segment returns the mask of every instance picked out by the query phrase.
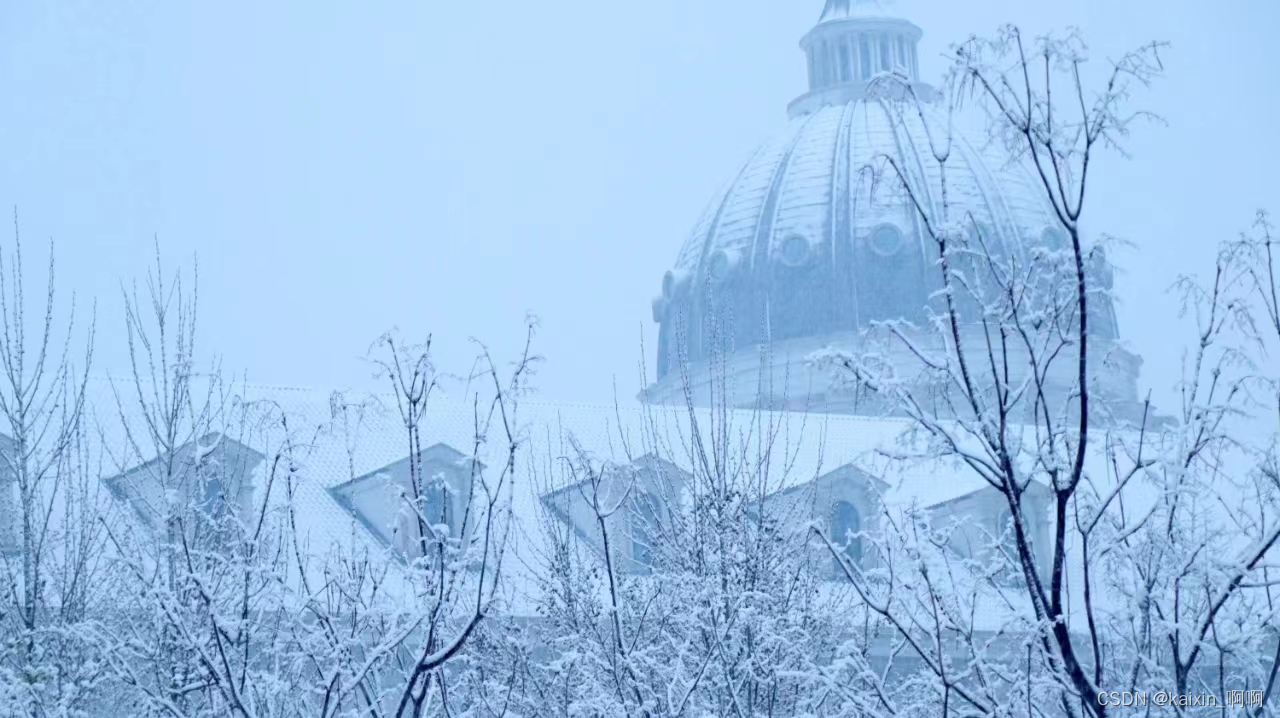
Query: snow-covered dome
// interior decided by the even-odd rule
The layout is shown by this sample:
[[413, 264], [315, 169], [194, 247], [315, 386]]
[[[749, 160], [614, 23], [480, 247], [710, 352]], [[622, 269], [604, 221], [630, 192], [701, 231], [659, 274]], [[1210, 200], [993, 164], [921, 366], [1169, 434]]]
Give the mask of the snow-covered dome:
[[[919, 180], [919, 187], [938, 188], [939, 165], [929, 143], [944, 143], [948, 117], [943, 110], [926, 108], [923, 119], [910, 104], [870, 79], [894, 71], [910, 83], [917, 97], [928, 98], [933, 91], [918, 80], [917, 45], [922, 33], [913, 23], [890, 16], [885, 1], [828, 0], [818, 23], [800, 42], [808, 57], [809, 91], [790, 104], [787, 127], [759, 146], [724, 189], [710, 203], [662, 280], [660, 295], [653, 303], [654, 318], [660, 325], [657, 370], [659, 384], [677, 384], [679, 362], [704, 363], [722, 346], [758, 365], [758, 345], [785, 349], [788, 343], [819, 348], [841, 334], [855, 334], [873, 321], [900, 318], [923, 321], [930, 296], [937, 287], [936, 248], [924, 234], [918, 214], [895, 182], [874, 180], [869, 168], [886, 155]], [[1013, 162], [982, 134], [955, 132], [945, 168], [949, 206], [960, 208], [1008, 251], [1019, 253], [1035, 243], [1057, 244], [1066, 238], [1025, 166]], [[1108, 307], [1097, 330], [1108, 338], [1115, 338], [1114, 316]], [[672, 392], [657, 386], [647, 393], [652, 401]], [[927, 195], [921, 199], [937, 208], [942, 198]]]

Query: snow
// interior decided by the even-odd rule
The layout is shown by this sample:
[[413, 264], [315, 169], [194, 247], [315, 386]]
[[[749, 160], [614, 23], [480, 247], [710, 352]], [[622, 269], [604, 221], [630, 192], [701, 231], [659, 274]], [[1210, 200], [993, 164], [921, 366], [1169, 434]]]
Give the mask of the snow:
[[[509, 600], [518, 613], [537, 597], [530, 595], [534, 575], [552, 552], [541, 529], [548, 478], [545, 472], [530, 467], [551, 467], [564, 455], [571, 440], [596, 461], [625, 465], [653, 453], [689, 472], [692, 467], [686, 447], [695, 420], [704, 434], [723, 419], [706, 408], [690, 413], [684, 408], [646, 406], [636, 402], [613, 406], [524, 401], [518, 407], [519, 431], [524, 443], [511, 496], [511, 509], [515, 524], [504, 570]], [[391, 396], [366, 396], [358, 422], [335, 420], [332, 392], [249, 385], [237, 387], [245, 403], [283, 413], [295, 435], [310, 437], [296, 449], [297, 480], [292, 498], [300, 542], [317, 558], [336, 551], [346, 555], [385, 550], [380, 538], [341, 504], [330, 490], [363, 476], [372, 476], [407, 457], [404, 429]], [[889, 460], [885, 452], [901, 453], [899, 438], [911, 425], [902, 419], [735, 410], [724, 415], [731, 427], [729, 444], [745, 459], [770, 448], [768, 469], [779, 491], [801, 486], [848, 464], [886, 482], [885, 504], [935, 505], [979, 490], [986, 486], [974, 475], [937, 462], [909, 463]], [[463, 463], [474, 442], [474, 405], [463, 397], [441, 394], [432, 397], [422, 429], [422, 446], [444, 445], [463, 453]], [[89, 402], [105, 437], [120, 437], [124, 430], [109, 384], [91, 381]], [[284, 437], [277, 421], [241, 440], [251, 446], [279, 446]], [[481, 443], [479, 461], [486, 466], [501, 466], [505, 460], [502, 441]], [[272, 462], [261, 462], [255, 480], [258, 492], [264, 488]], [[135, 457], [138, 464], [152, 457]], [[211, 448], [200, 443], [201, 453]]]
[[[879, 182], [875, 195], [864, 169], [875, 165], [878, 157], [889, 156], [917, 176], [912, 180], [932, 189], [939, 186], [941, 171], [929, 144], [943, 145], [948, 118], [928, 107], [923, 121], [913, 109], [903, 110], [890, 101], [860, 101], [824, 107], [815, 113], [792, 119], [780, 133], [760, 144], [726, 191], [709, 204], [680, 251], [670, 277], [675, 293], [700, 292], [707, 282], [712, 258], [720, 251], [731, 257], [755, 257], [763, 251], [767, 263], [749, 261], [736, 265], [735, 271], [771, 277], [782, 263], [782, 244], [793, 235], [807, 238], [816, 258], [832, 256], [835, 238], [858, 240], [886, 221], [904, 228], [910, 246], [926, 252], [903, 197], [891, 197], [894, 184], [888, 177]], [[994, 231], [1007, 244], [1018, 248], [1056, 222], [1024, 165], [1012, 162], [992, 145], [963, 139], [981, 129], [975, 121], [955, 123], [962, 132], [946, 165], [948, 198]], [[836, 290], [837, 271], [809, 283], [815, 295]], [[852, 328], [814, 322], [808, 331], [822, 333]], [[856, 281], [867, 281], [867, 268], [850, 267]], [[690, 326], [698, 325], [704, 318], [696, 314], [687, 317]], [[922, 293], [917, 304], [923, 305], [927, 297]], [[860, 261], [847, 254], [847, 262]]]

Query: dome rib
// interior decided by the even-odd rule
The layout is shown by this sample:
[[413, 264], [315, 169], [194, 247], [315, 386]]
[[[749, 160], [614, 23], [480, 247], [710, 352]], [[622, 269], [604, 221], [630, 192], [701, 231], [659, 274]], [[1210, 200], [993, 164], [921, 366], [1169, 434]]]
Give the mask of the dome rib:
[[[926, 199], [931, 207], [933, 202], [928, 183], [919, 180], [927, 176], [924, 165], [925, 161], [911, 133], [900, 131], [900, 124], [905, 130], [906, 113], [901, 111], [896, 119], [892, 111], [899, 108], [893, 108], [883, 99], [877, 99], [875, 103], [883, 115], [892, 137], [900, 170], [906, 177], [892, 179], [901, 183], [904, 179], [912, 185], [912, 192], [916, 194], [916, 202]], [[922, 241], [917, 224], [919, 212], [908, 198], [906, 210], [910, 220], [917, 229], [917, 237]], [[911, 165], [920, 173], [918, 178], [911, 178]], [[909, 155], [904, 149], [903, 135], [910, 148]], [[918, 196], [921, 192], [925, 193], [925, 199]], [[932, 149], [929, 158], [933, 158]]]
[[851, 164], [849, 149], [851, 125], [856, 105], [851, 103], [842, 108], [839, 126], [836, 132], [831, 161], [831, 183], [829, 193], [831, 204], [826, 235], [833, 261], [835, 256], [836, 243], [839, 237], [847, 236], [850, 228], [848, 207]]
[[975, 184], [982, 197], [982, 205], [986, 207], [990, 226], [995, 236], [991, 238], [999, 245], [993, 249], [998, 252], [1006, 250], [1014, 251], [1018, 243], [1006, 241], [1006, 237], [1021, 235], [1020, 229], [1007, 213], [1003, 195], [996, 186], [995, 179], [983, 162], [974, 161], [975, 150], [965, 138], [961, 137], [954, 142], [975, 177]]
[[832, 276], [830, 295], [833, 323], [837, 326], [856, 327], [856, 297], [849, 272], [842, 271], [843, 267], [851, 264], [853, 256], [852, 229], [852, 154], [850, 150], [852, 139], [852, 126], [857, 107], [856, 103], [849, 103], [842, 110], [833, 148], [831, 189], [829, 195], [831, 204], [827, 230]]
[[[700, 374], [698, 391], [709, 387], [713, 363], [724, 379], [747, 379], [751, 391], [762, 390], [764, 380], [786, 379], [793, 362], [823, 346], [860, 346], [865, 340], [861, 332], [882, 321], [926, 322], [943, 279], [937, 270], [937, 245], [927, 233], [926, 223], [963, 219], [955, 214], [971, 213], [998, 254], [1021, 255], [1031, 246], [1056, 246], [1061, 241], [1044, 229], [1055, 224], [1059, 209], [1047, 201], [1027, 163], [967, 140], [965, 117], [944, 113], [938, 93], [919, 79], [918, 54], [921, 30], [890, 7], [894, 0], [826, 0], [819, 23], [799, 41], [807, 60], [809, 90], [789, 104], [786, 130], [757, 147], [721, 194], [703, 212], [677, 258], [676, 266], [663, 277], [663, 295], [652, 304], [659, 327], [658, 380], [649, 395], [683, 402], [691, 374]], [[865, 169], [881, 155], [891, 157], [911, 196], [896, 184], [876, 196], [876, 177]], [[1109, 381], [1118, 393], [1136, 397], [1136, 357]], [[982, 318], [980, 298], [969, 297], [958, 306], [961, 322], [976, 323]], [[762, 363], [761, 346], [785, 358], [782, 376]], [[874, 82], [887, 72], [906, 80], [901, 88]], [[837, 390], [832, 405], [857, 411], [857, 397], [847, 407]], [[710, 345], [716, 326], [725, 346]], [[947, 128], [943, 147], [932, 128]], [[969, 262], [958, 262], [957, 270], [974, 269]], [[788, 404], [785, 394], [767, 400]]]
[[[932, 184], [928, 181], [929, 173], [926, 163], [938, 164], [929, 127], [916, 113], [909, 118], [904, 113], [903, 120], [904, 129], [912, 121], [918, 122], [927, 150], [927, 154], [921, 152], [917, 136], [909, 131], [903, 133], [911, 147], [918, 175], [915, 179], [915, 188], [924, 194], [922, 200], [933, 216], [937, 216], [939, 209], [939, 200], [934, 195]], [[918, 240], [917, 246], [926, 269], [936, 262], [934, 249], [923, 218], [913, 209], [911, 216], [915, 233]], [[937, 169], [941, 174], [941, 166]]]
[[[854, 168], [857, 154], [863, 151], [857, 135], [857, 125], [860, 118], [864, 138], [871, 137], [865, 102], [849, 103], [854, 112], [854, 116], [850, 118], [847, 142], [847, 160], [849, 185], [848, 194], [848, 226], [844, 240], [848, 253], [848, 266], [840, 268], [846, 286], [841, 289], [847, 291], [852, 323], [848, 326], [855, 328], [863, 325], [863, 315], [856, 278], [857, 238], [857, 219], [862, 198], [863, 181], [866, 177], [861, 168]], [[867, 196], [871, 192], [868, 186]]]
[[[934, 157], [930, 127], [943, 127], [949, 118], [939, 110], [927, 107], [923, 118], [898, 98], [879, 97], [830, 106], [791, 120], [783, 133], [759, 146], [728, 187], [706, 210], [681, 253], [660, 322], [672, 347], [677, 316], [686, 319], [688, 359], [696, 361], [708, 357], [706, 326], [732, 324], [733, 345], [743, 350], [778, 337], [819, 341], [828, 334], [858, 332], [874, 320], [901, 317], [919, 321], [939, 280], [931, 269], [937, 258], [919, 215], [895, 185], [873, 199], [863, 167], [880, 153], [894, 158], [925, 210], [939, 217], [941, 168]], [[1036, 202], [1025, 167], [1004, 165], [998, 156], [981, 150], [955, 132], [946, 171], [947, 201], [953, 213], [967, 209], [992, 230], [994, 246], [1016, 247], [1027, 241], [1037, 242], [1048, 210]], [[886, 222], [897, 226], [904, 235], [887, 251], [866, 240]], [[807, 239], [810, 252], [802, 262], [783, 255], [785, 240], [795, 234]], [[728, 267], [726, 277], [711, 277]], [[722, 268], [721, 251], [730, 259]]]
[[725, 190], [716, 209], [713, 217], [702, 240], [702, 248], [697, 261], [693, 268], [692, 276], [696, 286], [702, 284], [706, 264], [719, 229], [720, 223], [734, 191], [747, 171], [757, 160], [764, 151], [764, 146], [760, 146], [752, 156], [740, 169], [731, 183]]
[[[764, 340], [768, 341], [772, 334], [772, 311], [770, 299], [773, 288], [772, 272], [768, 270], [773, 231], [777, 216], [779, 201], [796, 148], [806, 136], [806, 132], [815, 119], [816, 115], [803, 119], [799, 129], [790, 140], [770, 180], [769, 188], [759, 214], [748, 267], [750, 276], [747, 284], [754, 288], [749, 306], [752, 314], [751, 319], [761, 321], [764, 327]], [[741, 336], [744, 331], [734, 328], [734, 336]]]
[[760, 210], [752, 246], [750, 267], [753, 274], [757, 273], [759, 266], [765, 263], [768, 259], [774, 225], [777, 219], [778, 203], [796, 148], [805, 137], [806, 131], [817, 115], [804, 118], [800, 128], [791, 139], [771, 177], [768, 189]]
[[[748, 171], [765, 152], [766, 145], [761, 145], [740, 169], [724, 192], [703, 238], [701, 251], [689, 277], [691, 284], [687, 299], [690, 317], [682, 328], [689, 346], [685, 349], [691, 356], [704, 351], [701, 340], [703, 326], [698, 319], [705, 310], [704, 292], [698, 290], [708, 286], [707, 264], [719, 233], [720, 224], [736, 190]], [[658, 357], [659, 367], [666, 367], [665, 357]]]

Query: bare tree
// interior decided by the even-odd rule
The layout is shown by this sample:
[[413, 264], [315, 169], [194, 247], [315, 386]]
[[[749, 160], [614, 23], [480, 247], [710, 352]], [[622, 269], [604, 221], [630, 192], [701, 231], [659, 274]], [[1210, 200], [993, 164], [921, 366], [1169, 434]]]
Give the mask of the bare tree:
[[[303, 640], [307, 662], [312, 668], [319, 715], [420, 716], [449, 702], [449, 667], [466, 652], [496, 606], [511, 522], [511, 496], [522, 439], [518, 408], [538, 358], [531, 353], [535, 324], [530, 321], [523, 352], [505, 376], [482, 345], [465, 393], [472, 406], [473, 439], [464, 480], [458, 486], [430, 473], [425, 464], [423, 438], [432, 417], [431, 401], [440, 379], [431, 360], [430, 341], [420, 346], [406, 345], [394, 332], [382, 336], [371, 351], [380, 378], [387, 380], [408, 451], [408, 480], [399, 488], [398, 516], [382, 517], [396, 525], [395, 537], [386, 551], [333, 552], [317, 560], [294, 547], [310, 635]], [[354, 450], [364, 413], [381, 407], [334, 397], [332, 426], [325, 428], [326, 440], [345, 439]], [[296, 468], [289, 468], [289, 492], [299, 479]], [[291, 467], [305, 447], [298, 445], [289, 459]], [[487, 466], [481, 458], [501, 457], [499, 464]]]
[[[615, 405], [607, 426], [588, 427], [551, 427], [531, 472], [538, 477], [543, 510], [538, 520], [538, 623], [516, 637], [527, 649], [490, 662], [492, 686], [476, 684], [483, 715], [499, 715], [497, 708], [524, 715], [659, 716], [702, 715], [852, 715], [864, 701], [847, 679], [864, 673], [866, 654], [838, 648], [843, 644], [857, 645], [858, 608], [840, 599], [850, 592], [829, 582], [830, 560], [807, 549], [808, 526], [814, 518], [813, 469], [795, 465], [807, 427], [804, 414], [778, 415], [761, 409], [732, 411], [723, 363], [714, 360], [708, 396], [695, 396], [687, 360], [680, 365], [685, 375], [683, 406], [637, 408]], [[705, 331], [718, 351], [730, 350], [712, 325]]]
[[108, 527], [117, 562], [128, 588], [116, 630], [115, 672], [123, 684], [133, 690], [141, 710], [171, 716], [221, 715], [254, 716], [281, 714], [289, 705], [289, 674], [278, 665], [290, 655], [280, 640], [289, 617], [278, 534], [270, 521], [275, 473], [256, 486], [253, 471], [271, 456], [278, 465], [280, 452], [257, 454], [263, 410], [233, 395], [216, 371], [202, 375], [195, 370], [197, 290], [184, 287], [181, 275], [167, 280], [157, 250], [156, 265], [141, 296], [135, 288], [123, 294], [131, 373], [125, 381], [111, 383], [117, 411], [103, 423], [102, 444], [111, 454], [117, 474], [109, 479], [125, 513]]
[[82, 429], [87, 371], [92, 357], [93, 322], [86, 329], [81, 367], [74, 366], [75, 316], [74, 299], [63, 331], [58, 328], [53, 250], [51, 245], [43, 314], [29, 313], [20, 233], [15, 212], [13, 249], [0, 264], [0, 411], [4, 424], [0, 444], [0, 568], [4, 569], [0, 607], [0, 700], [18, 712], [34, 716], [63, 715], [74, 712], [99, 686], [98, 654], [94, 647], [95, 610], [99, 608], [95, 572], [100, 555], [93, 520], [100, 507], [94, 483], [86, 477], [89, 468]]
[[[1120, 148], [1134, 121], [1149, 115], [1126, 108], [1132, 92], [1160, 75], [1160, 44], [1147, 45], [1114, 61], [1099, 89], [1086, 87], [1086, 51], [1076, 35], [1042, 37], [1030, 42], [1010, 26], [992, 40], [972, 39], [955, 48], [945, 127], [927, 121], [938, 177], [931, 181], [887, 155], [867, 171], [905, 196], [936, 250], [939, 292], [924, 331], [896, 322], [883, 325], [884, 335], [918, 361], [919, 373], [888, 366], [874, 353], [830, 352], [817, 358], [848, 380], [877, 393], [914, 424], [901, 458], [944, 460], [979, 477], [1003, 498], [1009, 532], [993, 531], [978, 560], [956, 561], [955, 534], [914, 511], [885, 519], [891, 530], [882, 551], [902, 558], [886, 575], [845, 568], [861, 596], [918, 659], [942, 713], [1006, 715], [1021, 701], [1027, 715], [1048, 714], [1053, 703], [1065, 714], [1106, 715], [1108, 691], [1164, 688], [1185, 694], [1202, 683], [1204, 657], [1211, 652], [1242, 670], [1257, 658], [1242, 626], [1261, 626], [1248, 620], [1265, 563], [1280, 533], [1274, 513], [1274, 479], [1257, 447], [1246, 448], [1230, 422], [1243, 408], [1250, 376], [1242, 349], [1230, 345], [1233, 331], [1252, 325], [1238, 291], [1241, 251], [1223, 252], [1210, 288], [1183, 285], [1201, 328], [1182, 385], [1184, 403], [1177, 422], [1156, 422], [1148, 406], [1126, 424], [1119, 407], [1100, 392], [1098, 378], [1109, 361], [1090, 324], [1109, 288], [1094, 269], [1106, 261], [1080, 229], [1099, 151]], [[963, 100], [987, 111], [994, 136], [1026, 167], [1066, 241], [1061, 245], [1011, 250], [947, 193], [951, 111]], [[977, 643], [972, 608], [983, 601], [1001, 610], [1028, 640], [1023, 655]], [[1020, 590], [978, 583], [992, 562], [1009, 562], [1020, 575]], [[1048, 517], [1038, 516], [1027, 499], [1039, 487], [1048, 490]], [[931, 121], [908, 87], [896, 107]], [[1266, 308], [1265, 276], [1255, 259], [1251, 285]], [[1034, 527], [1047, 518], [1051, 533], [1037, 545]], [[1241, 513], [1240, 490], [1256, 502]], [[1236, 481], [1234, 497], [1221, 484]]]

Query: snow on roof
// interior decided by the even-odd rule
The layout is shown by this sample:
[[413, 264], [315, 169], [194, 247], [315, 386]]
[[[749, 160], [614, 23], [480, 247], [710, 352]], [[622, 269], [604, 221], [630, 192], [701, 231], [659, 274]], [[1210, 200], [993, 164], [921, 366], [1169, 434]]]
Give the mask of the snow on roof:
[[[866, 233], [883, 221], [901, 221], [908, 204], [905, 197], [891, 196], [887, 183], [873, 196], [868, 181], [859, 174], [882, 156], [893, 156], [902, 167], [919, 168], [931, 188], [937, 185], [940, 170], [930, 148], [944, 143], [949, 125], [957, 152], [947, 161], [947, 183], [953, 205], [966, 209], [1014, 247], [1037, 236], [1055, 221], [1025, 162], [1013, 162], [998, 143], [989, 142], [980, 118], [963, 114], [953, 118], [930, 106], [925, 106], [923, 120], [913, 108], [904, 111], [888, 101], [859, 101], [825, 107], [811, 114], [793, 118], [781, 132], [761, 143], [728, 187], [705, 210], [679, 254], [674, 269], [681, 277], [706, 271], [704, 259], [717, 250], [733, 256], [750, 252], [758, 236], [768, 240], [771, 258], [781, 258], [783, 239], [794, 234], [810, 237], [817, 244], [828, 244], [833, 233]], [[837, 226], [832, 220], [836, 203], [854, 208], [846, 226]]]
[[[948, 126], [955, 130], [945, 171], [948, 200], [1014, 253], [1029, 251], [1058, 225], [1025, 162], [1014, 162], [998, 142], [989, 141], [979, 117], [950, 117], [936, 107], [925, 106], [923, 116], [890, 100], [862, 100], [828, 105], [791, 119], [781, 131], [760, 144], [723, 191], [716, 195], [697, 220], [663, 280], [654, 315], [667, 326], [701, 327], [718, 318], [705, 316], [716, 306], [700, 299], [710, 286], [738, 304], [737, 316], [758, 318], [735, 325], [737, 347], [768, 342], [765, 326], [788, 337], [820, 337], [865, 327], [875, 319], [899, 316], [927, 305], [932, 285], [912, 277], [924, 277], [933, 251], [905, 194], [888, 175], [882, 159], [891, 156], [918, 189], [936, 194], [945, 170], [933, 153], [945, 144]], [[766, 304], [760, 288], [768, 286], [773, 300], [768, 305], [772, 324], [759, 320]], [[702, 361], [707, 349], [701, 344], [690, 344], [690, 361]], [[905, 279], [889, 283], [884, 273], [895, 266]], [[885, 233], [884, 245], [872, 245], [875, 233]], [[816, 303], [814, 297], [843, 298]]]
[[[739, 410], [720, 412], [626, 402], [614, 406], [560, 403], [526, 399], [517, 404], [514, 427], [521, 445], [510, 490], [513, 524], [503, 566], [508, 605], [527, 610], [537, 574], [551, 555], [544, 522], [550, 517], [543, 499], [567, 484], [567, 463], [582, 455], [600, 463], [628, 464], [653, 454], [690, 473], [697, 457], [689, 449], [695, 431], [705, 441], [719, 441], [733, 461], [764, 468], [775, 492], [797, 487], [849, 464], [882, 481], [885, 504], [933, 506], [987, 487], [981, 478], [951, 462], [894, 459], [907, 448], [901, 441], [912, 423], [902, 419]], [[331, 490], [403, 461], [408, 455], [407, 433], [392, 396], [240, 385], [231, 392], [241, 427], [226, 426], [225, 433], [269, 458], [259, 464], [258, 487], [263, 485], [289, 435], [298, 479], [292, 499], [299, 542], [312, 556], [387, 551], [382, 539]], [[433, 394], [421, 425], [421, 447], [446, 446], [468, 463], [473, 455], [491, 473], [506, 463], [506, 438], [494, 432], [477, 444], [476, 415], [484, 410], [474, 396]], [[122, 384], [97, 381], [90, 384], [89, 415], [107, 455], [125, 472], [154, 457], [126, 447], [132, 434], [140, 449], [141, 420]]]
[[[581, 452], [597, 463], [632, 464], [656, 456], [689, 473], [696, 465], [689, 447], [693, 432], [726, 448], [731, 460], [765, 468], [773, 491], [796, 490], [815, 479], [852, 466], [876, 479], [886, 509], [935, 506], [989, 489], [979, 476], [951, 460], [904, 460], [895, 456], [920, 449], [906, 439], [913, 424], [904, 419], [739, 410], [717, 411], [624, 402], [610, 406], [524, 400], [516, 406], [515, 431], [521, 444], [510, 492], [512, 522], [502, 569], [501, 597], [507, 615], [535, 616], [552, 547], [548, 526], [557, 526], [561, 536], [574, 536], [546, 502], [549, 494], [569, 484], [568, 464]], [[410, 452], [393, 396], [241, 385], [228, 390], [228, 420], [222, 429], [225, 436], [264, 456], [253, 479], [261, 490], [287, 436], [293, 444], [297, 480], [291, 502], [301, 549], [321, 562], [334, 556], [386, 555], [391, 551], [371, 527], [341, 502], [333, 489], [401, 463]], [[93, 381], [88, 388], [88, 434], [100, 444], [104, 480], [134, 470], [155, 457], [145, 449], [144, 424], [137, 409], [136, 388], [119, 382]], [[442, 393], [433, 396], [421, 427], [421, 444], [436, 457], [456, 457], [469, 465], [472, 455], [491, 472], [505, 463], [506, 437], [495, 434], [476, 444], [476, 397]], [[1012, 615], [1029, 616], [1025, 597], [1015, 587], [977, 616], [984, 629], [999, 630]], [[1160, 498], [1157, 488], [1137, 480], [1126, 491], [1126, 504], [1135, 515]], [[1103, 495], [1113, 480], [1101, 456], [1090, 456], [1085, 471]], [[118, 494], [108, 508], [113, 521], [137, 521], [138, 513]], [[1068, 582], [1069, 612], [1078, 613], [1080, 584], [1073, 559]], [[389, 594], [414, 590], [408, 573], [383, 584]], [[836, 582], [821, 589], [835, 601], [849, 597], [848, 588]], [[1104, 611], [1112, 599], [1099, 592], [1096, 603]], [[274, 495], [284, 503], [278, 483]]]

